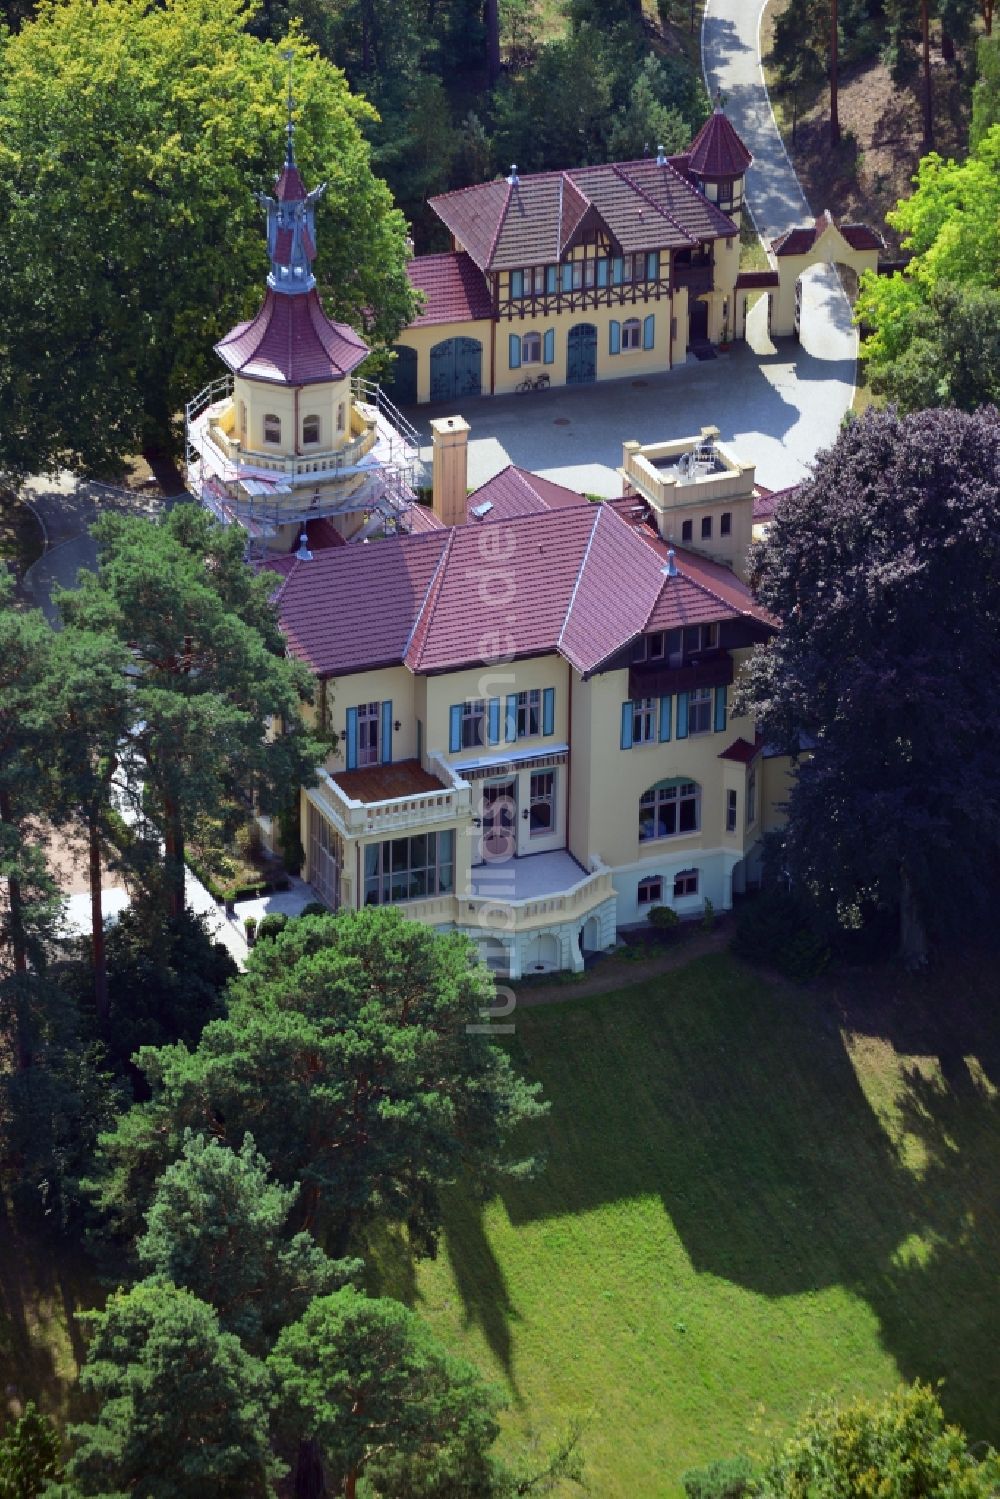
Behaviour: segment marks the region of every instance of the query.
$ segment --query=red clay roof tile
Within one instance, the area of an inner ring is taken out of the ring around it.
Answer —
[[[717,106],[688,149],[689,170],[699,176],[709,180],[720,180],[744,175],[752,163],[753,157],[720,107]]]
[[[498,553],[495,528],[475,524],[328,550],[303,563],[290,556],[265,564],[282,578],[275,597],[290,649],[323,677],[403,662],[415,673],[441,672],[509,655],[521,657],[558,652],[584,675],[597,670],[642,631],[739,617],[773,625],[742,583],[724,567],[678,548],[675,576],[663,575],[667,548],[647,526],[632,525],[613,504],[570,503],[505,519]]]
[[[407,274],[412,286],[424,294],[426,302],[415,321],[415,325],[470,321],[491,318],[492,306],[489,290],[482,273],[465,251],[414,257],[407,263]]]
[[[263,305],[255,318],[232,329],[214,348],[233,373],[252,379],[281,384],[300,385],[341,379],[360,364],[368,354],[368,346],[348,325],[333,322],[326,317],[315,289],[303,295],[279,295],[268,289]]]

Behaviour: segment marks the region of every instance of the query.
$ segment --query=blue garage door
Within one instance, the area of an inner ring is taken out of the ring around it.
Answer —
[[[405,346],[394,346],[395,362],[384,386],[387,395],[398,407],[417,404],[417,351]]]
[[[567,366],[567,384],[594,383],[596,373],[597,330],[595,325],[587,323],[575,325],[571,328],[568,335]]]
[[[430,398],[432,402],[447,401],[462,397],[478,396],[481,392],[482,347],[479,341],[464,337],[456,337],[432,346],[430,358]]]

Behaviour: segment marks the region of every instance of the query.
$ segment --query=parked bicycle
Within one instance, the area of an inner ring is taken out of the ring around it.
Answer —
[[[548,373],[541,373],[536,376],[529,376],[524,379],[515,386],[516,392],[521,392],[546,389],[550,384],[550,377]]]

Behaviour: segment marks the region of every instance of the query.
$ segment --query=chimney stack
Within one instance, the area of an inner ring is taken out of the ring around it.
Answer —
[[[432,511],[444,525],[450,527],[465,524],[467,520],[468,438],[470,427],[460,416],[435,419],[431,421],[433,461],[432,481],[433,489]]]

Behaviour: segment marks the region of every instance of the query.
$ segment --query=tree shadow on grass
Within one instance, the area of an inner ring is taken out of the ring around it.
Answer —
[[[16,1211],[0,1191],[0,1425],[32,1399],[43,1410],[58,1417],[75,1416],[81,1409],[75,1371],[66,1366],[65,1350],[60,1347],[64,1337],[77,1368],[81,1364],[86,1350],[76,1313],[103,1302],[104,1296],[94,1269],[79,1246],[34,1220],[31,1214]]]
[[[532,1127],[531,1146],[548,1150],[549,1168],[538,1181],[504,1187],[503,1201],[514,1225],[589,1211],[616,1201],[658,1194],[696,1271],[719,1276],[767,1297],[781,1297],[842,1285],[865,1300],[879,1318],[884,1343],[906,1378],[944,1378],[945,1409],[978,1439],[1000,1436],[996,1267],[1000,1236],[1000,1207],[994,1173],[1000,1104],[988,1080],[997,1056],[995,1021],[990,1017],[973,1033],[936,1025],[945,1065],[931,1082],[919,1072],[906,1076],[894,1103],[902,1132],[921,1141],[927,1164],[914,1170],[864,1091],[844,1038],[859,1022],[824,994],[764,983],[725,957],[710,957],[630,991],[523,1013],[518,1018],[518,1063],[555,1105],[548,1119]],[[447,1241],[466,1310],[509,1361],[509,1297],[477,1216],[468,1208]],[[902,1053],[928,1039],[911,1025],[893,1037],[885,1015],[877,1020],[880,1036]],[[973,1041],[989,1060],[971,1072],[955,1051]]]

